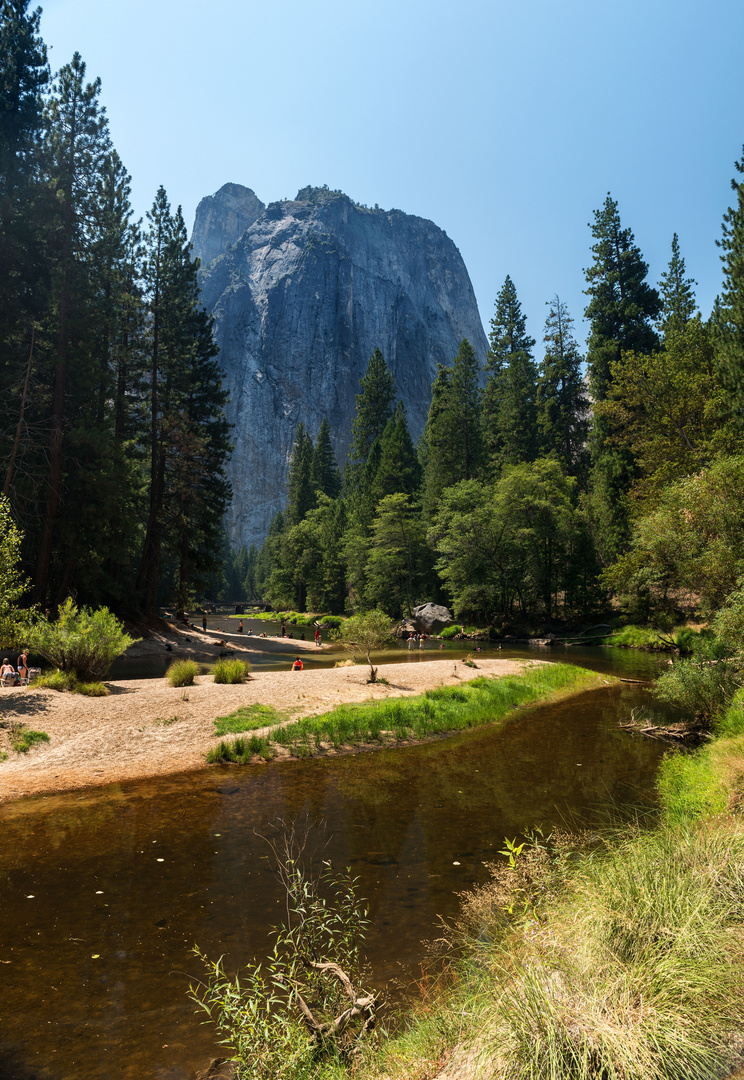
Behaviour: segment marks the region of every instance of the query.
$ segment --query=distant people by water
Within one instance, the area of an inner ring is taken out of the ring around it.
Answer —
[[[319,627],[316,626],[315,631],[314,638],[316,646],[320,646],[321,642],[321,633]]]
[[[239,623],[238,630],[236,631],[240,634],[243,634],[244,626],[243,620],[241,619]]]
[[[202,620],[202,626],[203,632],[206,632],[207,628],[207,620],[206,613],[203,613]]]
[[[28,678],[28,658],[27,651],[24,649],[18,658],[17,663],[18,673],[21,679],[24,680]]]

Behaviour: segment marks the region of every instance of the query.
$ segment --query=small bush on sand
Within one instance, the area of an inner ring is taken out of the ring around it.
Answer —
[[[30,748],[40,742],[49,742],[50,738],[48,734],[30,729],[23,729],[15,732],[12,737],[12,747],[15,752],[20,753],[27,753]]]
[[[82,682],[98,681],[105,676],[114,660],[135,641],[125,633],[121,623],[105,606],[94,611],[84,607],[80,608],[69,598],[60,606],[57,620],[53,622],[41,616],[31,627],[25,637],[31,651],[41,655],[64,672],[73,674]]]
[[[214,682],[221,684],[234,684],[243,683],[249,676],[251,666],[249,662],[237,658],[233,659],[220,658],[214,666],[213,672]]]
[[[74,672],[65,672],[58,669],[55,671],[40,675],[32,680],[31,686],[55,690],[61,692],[65,691],[93,697],[107,696],[109,691],[105,684],[99,681],[89,682],[80,682]]]
[[[165,676],[173,687],[180,687],[193,686],[195,677],[200,673],[199,665],[192,660],[176,660],[168,669]]]

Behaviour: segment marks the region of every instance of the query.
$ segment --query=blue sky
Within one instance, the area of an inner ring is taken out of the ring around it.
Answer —
[[[623,224],[632,228],[655,283],[667,264],[675,230],[705,315],[722,283],[716,240],[731,195],[730,180],[744,143],[744,4],[739,0],[591,0],[460,0],[459,5],[433,0],[334,0],[257,2],[172,0],[128,0],[127,4],[106,4],[98,0],[46,0],[41,25],[54,71],[80,50],[91,78],[100,75],[114,143],[132,176],[134,209],[144,215],[160,183],[191,225],[198,200],[229,181],[247,184],[265,202],[292,196],[307,183],[341,189],[359,202],[401,209],[436,221],[457,244],[469,269],[486,329],[504,277],[512,276],[539,350],[548,299],[557,292],[568,305],[583,342],[584,268],[591,262],[589,222],[609,190],[617,200]]]

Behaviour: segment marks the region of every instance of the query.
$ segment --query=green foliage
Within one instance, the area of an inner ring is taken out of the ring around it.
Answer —
[[[722,237],[718,244],[722,251],[724,286],[720,305],[716,313],[715,326],[717,341],[717,352],[716,359],[718,375],[726,392],[732,415],[741,423],[742,404],[744,400],[744,182],[734,177],[730,183],[734,194],[734,205],[728,208],[724,216],[722,227]],[[736,173],[740,176],[744,173],[744,153],[741,159],[735,162]]]
[[[84,607],[79,608],[69,597],[60,607],[56,621],[51,621],[40,615],[27,632],[25,638],[30,650],[41,655],[67,673],[73,673],[80,682],[96,681],[105,676],[114,660],[135,642],[124,630],[119,620],[105,607],[94,611]]]
[[[255,755],[266,761],[271,760],[275,755],[268,736],[251,735],[250,739],[236,738],[232,744],[222,741],[207,753],[206,760],[208,764],[231,763],[244,765],[250,763]]]
[[[344,620],[341,616],[325,615],[319,619],[321,626],[331,629],[339,629],[343,624]]]
[[[742,686],[742,675],[739,665],[722,660],[717,661],[684,658],[677,661],[666,671],[660,675],[653,687],[653,693],[662,700],[674,706],[683,716],[694,719],[701,726],[710,728],[718,714],[729,705],[738,689]]]
[[[181,659],[173,662],[166,671],[166,677],[172,687],[182,687],[193,686],[195,677],[200,673],[199,664],[192,660],[185,660]]]
[[[21,552],[22,535],[13,521],[8,498],[0,495],[0,641],[7,646],[19,644],[23,631],[24,619],[18,608],[18,602],[27,588],[19,567]]]
[[[557,294],[550,303],[550,312],[545,324],[543,339],[545,350],[537,385],[537,422],[543,454],[556,453],[565,474],[575,476],[584,475],[586,470],[585,447],[588,429],[587,417],[589,408],[582,372],[583,357],[573,335],[573,321]]]
[[[444,490],[451,485],[476,477],[484,464],[484,448],[481,419],[480,365],[471,344],[464,338],[450,367],[438,366],[436,378],[432,386],[432,399],[422,441],[424,469],[424,502],[429,514],[435,509]]]
[[[657,778],[657,785],[666,818],[673,823],[683,823],[721,813],[727,808],[728,794],[719,771],[709,755],[699,753],[691,755],[680,753],[673,753],[666,756],[661,764]]]
[[[382,497],[372,526],[371,545],[367,566],[366,598],[395,618],[403,612],[411,612],[426,574],[428,549],[420,509],[412,505],[409,494],[400,492]]]
[[[512,279],[508,274],[496,300],[496,312],[490,323],[489,349],[486,359],[487,379],[483,405],[483,426],[485,439],[492,468],[497,471],[505,464],[516,464],[534,459],[538,452],[538,438],[536,408],[537,372],[532,353],[536,341],[526,333],[526,322]]]
[[[352,488],[358,486],[373,444],[380,439],[387,424],[393,414],[394,403],[397,393],[395,379],[388,367],[380,350],[376,348],[361,379],[360,392],[356,397],[356,413],[352,426],[351,442],[345,478],[347,485]]]
[[[299,422],[296,429],[287,483],[288,503],[286,517],[291,526],[298,525],[315,505],[315,497],[311,477],[314,453],[313,442],[303,423]]]
[[[659,323],[660,329],[665,337],[671,333],[678,333],[684,330],[688,323],[694,316],[697,307],[693,286],[697,283],[692,279],[686,278],[685,259],[680,255],[678,235],[675,231],[672,241],[672,254],[667,271],[661,276],[659,286],[662,302],[662,308]]]
[[[19,728],[12,734],[11,741],[12,749],[17,753],[26,753],[36,744],[50,742],[50,736],[46,733],[25,728]]]
[[[274,929],[275,945],[265,964],[250,964],[233,979],[227,978],[221,961],[211,962],[196,948],[195,952],[207,968],[207,981],[190,987],[191,998],[204,1010],[234,1055],[237,1080],[308,1080],[318,1076],[323,1062],[342,1063],[356,1051],[374,1025],[376,995],[356,988],[365,975],[359,949],[368,925],[367,910],[356,894],[356,879],[335,869],[312,849],[311,832],[285,828],[282,837],[269,841],[285,898],[286,921]]]
[[[250,662],[236,658],[232,659],[226,658],[220,658],[215,664],[213,670],[213,679],[215,683],[226,684],[237,684],[245,682],[250,672],[251,667]]]
[[[388,615],[377,609],[353,616],[345,620],[343,624],[335,633],[333,639],[344,647],[348,651],[353,653],[364,652],[370,667],[370,681],[374,683],[376,676],[376,671],[372,665],[370,657],[372,651],[379,649],[392,637],[391,619]]]
[[[632,586],[635,575],[642,572],[646,575],[652,595],[657,603],[663,603],[669,590],[682,590],[697,601],[704,612],[711,612],[722,606],[727,596],[734,591],[738,578],[744,575],[744,457],[719,457],[707,468],[668,485],[661,492],[654,510],[634,522],[630,550],[609,569],[605,576],[607,583],[617,590]]]
[[[215,718],[215,735],[236,734],[280,723],[285,717],[283,713],[271,706],[256,703],[251,705],[241,706],[232,714]]]
[[[341,479],[332,445],[330,425],[325,417],[321,424],[312,458],[311,469],[311,483],[314,491],[322,493],[330,499],[336,499],[341,493]]]

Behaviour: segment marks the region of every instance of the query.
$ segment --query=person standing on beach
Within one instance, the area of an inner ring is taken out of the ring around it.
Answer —
[[[204,612],[202,618],[202,626],[203,632],[206,632],[207,628],[207,621],[206,612]]]
[[[242,618],[239,623],[238,630],[237,629],[238,634],[243,634],[244,626]]]

